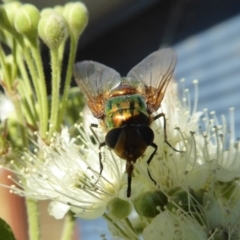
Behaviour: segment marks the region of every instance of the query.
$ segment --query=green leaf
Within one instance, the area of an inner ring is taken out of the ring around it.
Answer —
[[[4,220],[0,218],[0,231],[1,239],[8,240],[16,240],[16,238],[15,238],[13,233],[10,227]]]

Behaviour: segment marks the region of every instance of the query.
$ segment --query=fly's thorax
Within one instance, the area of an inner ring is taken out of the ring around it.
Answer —
[[[145,100],[142,96],[143,95],[136,94],[132,94],[134,95],[126,95],[114,97],[110,98],[105,104],[105,115],[106,113],[105,122],[106,128],[109,129],[116,127],[120,127],[124,125],[131,124],[144,124],[149,125],[150,122],[149,115],[147,112],[147,106]]]

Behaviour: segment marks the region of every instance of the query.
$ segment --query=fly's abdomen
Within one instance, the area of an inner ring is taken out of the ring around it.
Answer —
[[[146,103],[144,99],[141,95],[135,94],[133,95],[126,95],[114,97],[109,99],[105,106],[105,111],[106,115],[105,122],[107,129],[110,129],[116,127],[120,127],[127,124],[145,124],[149,125],[149,116],[147,112],[147,107]]]

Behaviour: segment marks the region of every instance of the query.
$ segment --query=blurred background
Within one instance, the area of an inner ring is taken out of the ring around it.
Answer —
[[[170,46],[174,48],[178,55],[178,62],[175,73],[175,77],[178,81],[182,78],[186,78],[185,87],[189,88],[193,96],[193,87],[192,80],[199,79],[199,110],[207,108],[211,111],[216,111],[218,117],[224,114],[228,117],[228,111],[229,107],[235,107],[235,115],[236,137],[239,137],[240,105],[238,94],[240,93],[240,0],[234,0],[120,0],[97,0],[83,0],[89,10],[90,18],[90,23],[79,41],[79,47],[76,61],[87,60],[92,60],[100,62],[115,69],[122,75],[126,75],[128,71],[150,53],[161,47]],[[60,4],[64,4],[67,0],[56,0],[42,1],[30,0],[40,8]],[[43,56],[48,56],[47,49],[43,49]],[[46,64],[46,71],[50,72],[49,66]]]
[[[175,73],[175,77],[178,82],[182,78],[186,78],[185,87],[189,88],[193,96],[194,91],[192,82],[195,78],[199,80],[199,98],[198,111],[207,108],[211,111],[216,111],[218,118],[224,113],[229,120],[228,107],[235,107],[235,122],[236,138],[240,136],[240,102],[239,98],[240,92],[240,0],[234,0],[119,0],[83,0],[89,10],[90,22],[79,42],[79,47],[76,61],[87,60],[92,60],[100,62],[113,68],[124,75],[135,65],[152,52],[163,46],[172,46],[178,54],[178,63]],[[78,220],[82,240],[105,239],[99,235],[108,233],[101,220],[96,220],[96,224],[90,226],[88,221]],[[47,204],[42,204],[43,232],[43,240],[58,240],[58,232],[61,222],[52,220],[46,213]],[[46,1],[28,0],[40,8],[49,7],[67,2],[63,0],[50,0]],[[43,54],[47,63],[48,50],[43,47]],[[46,65],[46,72],[50,74],[50,67]]]

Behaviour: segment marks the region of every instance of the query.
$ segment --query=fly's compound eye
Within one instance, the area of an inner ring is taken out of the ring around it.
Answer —
[[[150,145],[153,141],[154,139],[154,135],[153,131],[149,126],[143,125],[137,125],[137,129],[143,140],[145,141],[146,145]]]
[[[105,141],[105,142],[109,148],[110,147],[112,149],[114,149],[117,142],[121,133],[122,129],[120,128],[115,128],[111,130],[106,134]]]

